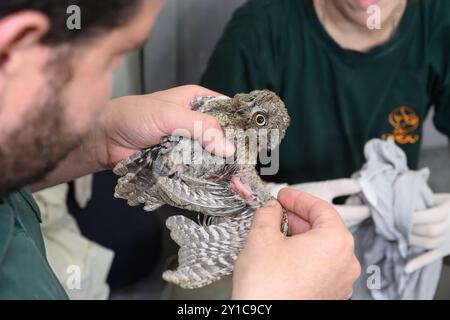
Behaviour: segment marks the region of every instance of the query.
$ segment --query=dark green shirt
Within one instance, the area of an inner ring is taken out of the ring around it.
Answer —
[[[251,0],[235,13],[216,49],[202,80],[202,85],[228,95],[258,89],[266,88],[277,92],[285,102],[292,118],[292,124],[281,147],[279,176],[272,180],[293,183],[297,182],[348,177],[364,163],[363,147],[369,139],[393,137],[407,154],[410,166],[416,169],[421,142],[423,122],[432,104],[436,106],[435,125],[442,132],[450,136],[450,0],[410,1],[394,38],[387,43],[364,53],[341,48],[327,33],[318,19],[312,0]]]
[[[67,299],[68,297],[47,262],[44,243],[40,227],[40,210],[28,190],[22,190],[0,199],[0,299]]]

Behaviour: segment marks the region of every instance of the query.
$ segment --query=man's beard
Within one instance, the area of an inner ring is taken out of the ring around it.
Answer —
[[[81,136],[70,132],[65,115],[65,106],[62,97],[62,90],[70,78],[69,66],[64,66],[59,62],[52,62],[51,73],[47,88],[33,107],[29,108],[29,112],[21,126],[5,136],[0,136],[0,196],[4,195],[43,179],[49,172],[53,171],[68,154],[80,144]],[[62,69],[67,72],[61,73]]]

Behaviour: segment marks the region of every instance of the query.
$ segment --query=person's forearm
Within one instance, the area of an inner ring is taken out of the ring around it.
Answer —
[[[34,192],[79,178],[88,174],[102,171],[107,168],[97,160],[99,152],[97,144],[91,141],[92,134],[85,139],[86,141],[68,155],[66,159],[60,163],[56,169],[51,172],[43,179],[35,183],[30,186],[32,192]]]

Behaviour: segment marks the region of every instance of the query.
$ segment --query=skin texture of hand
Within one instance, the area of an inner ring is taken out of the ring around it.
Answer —
[[[406,273],[411,273],[444,257],[450,254],[450,194],[439,194],[435,196],[435,206],[430,209],[416,212],[413,217],[413,226],[411,238],[411,245],[426,249],[427,251],[421,255],[409,261],[405,267]]]
[[[360,272],[360,266],[354,254],[354,246],[353,237],[347,229],[334,208],[324,201],[305,193],[290,189],[282,189],[278,195],[278,200],[289,213],[292,226],[290,236],[286,237],[280,231],[283,212],[279,202],[273,201],[256,213],[246,244],[237,261],[233,279],[233,299],[350,299],[352,292],[352,285],[359,276]],[[297,219],[291,219],[295,215]]]

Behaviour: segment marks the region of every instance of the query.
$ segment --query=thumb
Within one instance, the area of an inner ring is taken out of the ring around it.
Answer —
[[[208,152],[221,156],[227,157],[233,155],[235,151],[235,146],[226,139],[223,131],[217,119],[209,115],[202,113],[182,108],[181,107],[169,104],[160,110],[158,117],[154,117],[153,120],[163,135],[176,135],[185,136],[195,140],[198,140]]]
[[[281,206],[277,200],[273,200],[268,202],[265,206],[257,210],[252,223],[252,229],[256,229],[260,228],[265,229],[271,229],[275,230],[280,231],[280,227],[282,223],[283,215],[283,211]]]

